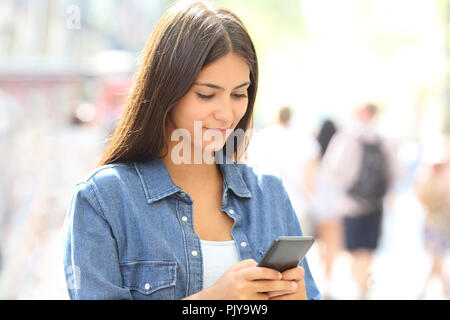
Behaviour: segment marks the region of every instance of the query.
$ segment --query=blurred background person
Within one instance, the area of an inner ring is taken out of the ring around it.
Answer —
[[[377,106],[368,102],[356,110],[356,122],[340,131],[332,138],[323,158],[323,168],[326,172],[326,175],[338,194],[333,202],[337,215],[343,215],[344,246],[350,253],[352,258],[351,265],[351,273],[357,287],[359,299],[367,299],[369,273],[374,252],[377,248],[381,230],[383,211],[383,201],[388,191],[392,187],[395,156],[389,149],[383,138],[377,131],[375,124],[375,118],[377,111]]]
[[[322,124],[318,133],[317,138],[318,142],[320,146],[320,159],[322,159],[326,151],[328,146],[331,139],[334,135],[336,133],[337,129],[336,125],[333,120],[329,119],[326,119]]]
[[[313,217],[314,233],[317,240],[321,262],[323,268],[324,282],[322,289],[323,295],[326,300],[332,298],[332,287],[331,282],[332,278],[333,262],[340,251],[342,247],[342,233],[341,218],[337,213],[333,201],[335,197],[335,191],[320,163],[316,167],[317,170],[315,174],[316,180],[314,191],[313,208]],[[327,119],[322,122],[316,137],[320,147],[320,162],[321,162],[331,140],[337,131],[336,123],[331,119]]]
[[[420,200],[424,205],[426,214],[425,223],[425,246],[431,258],[431,266],[429,274],[424,284],[420,297],[424,299],[430,282],[436,277],[441,285],[446,299],[450,299],[450,285],[449,272],[444,270],[445,259],[450,251],[450,142],[448,137],[438,137],[436,142],[437,150],[433,150],[425,156],[425,162],[417,182],[416,189]]]
[[[246,155],[246,162],[281,178],[292,203],[294,209],[298,217],[302,222],[302,228],[305,235],[312,235],[312,230],[310,212],[310,207],[314,185],[314,170],[320,150],[317,142],[310,135],[303,135],[298,131],[294,130],[290,127],[290,123],[292,115],[292,106],[286,105],[279,108],[277,114],[277,120],[274,124],[256,131],[249,144]]]

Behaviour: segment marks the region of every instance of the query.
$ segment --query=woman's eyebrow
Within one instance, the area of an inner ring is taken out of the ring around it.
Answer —
[[[215,89],[226,90],[222,87],[211,83],[194,83],[194,85],[206,86],[211,88]],[[247,85],[251,84],[251,82],[246,82],[239,85],[232,90],[238,89]]]

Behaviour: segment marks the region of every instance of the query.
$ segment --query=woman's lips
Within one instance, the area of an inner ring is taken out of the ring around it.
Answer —
[[[226,130],[228,129],[213,128],[210,128],[204,127],[207,131],[209,131],[220,134],[224,135],[226,134]]]

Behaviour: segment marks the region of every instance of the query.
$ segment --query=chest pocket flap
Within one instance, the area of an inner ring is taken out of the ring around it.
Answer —
[[[176,282],[176,269],[177,263],[174,261],[138,261],[122,264],[120,266],[125,286],[132,290],[135,290],[145,295],[149,295],[160,289],[175,286]]]

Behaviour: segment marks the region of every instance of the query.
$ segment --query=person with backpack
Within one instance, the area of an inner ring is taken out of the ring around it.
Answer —
[[[334,209],[343,219],[344,247],[352,256],[351,273],[357,286],[358,294],[360,299],[367,299],[369,272],[372,263],[373,253],[377,249],[381,231],[383,211],[383,202],[392,184],[394,168],[394,161],[387,143],[377,132],[375,128],[375,119],[377,106],[371,103],[367,103],[358,109],[356,115],[357,120],[354,126],[336,133],[330,142],[323,159],[323,165],[330,182],[337,191],[338,196],[334,200]]]

